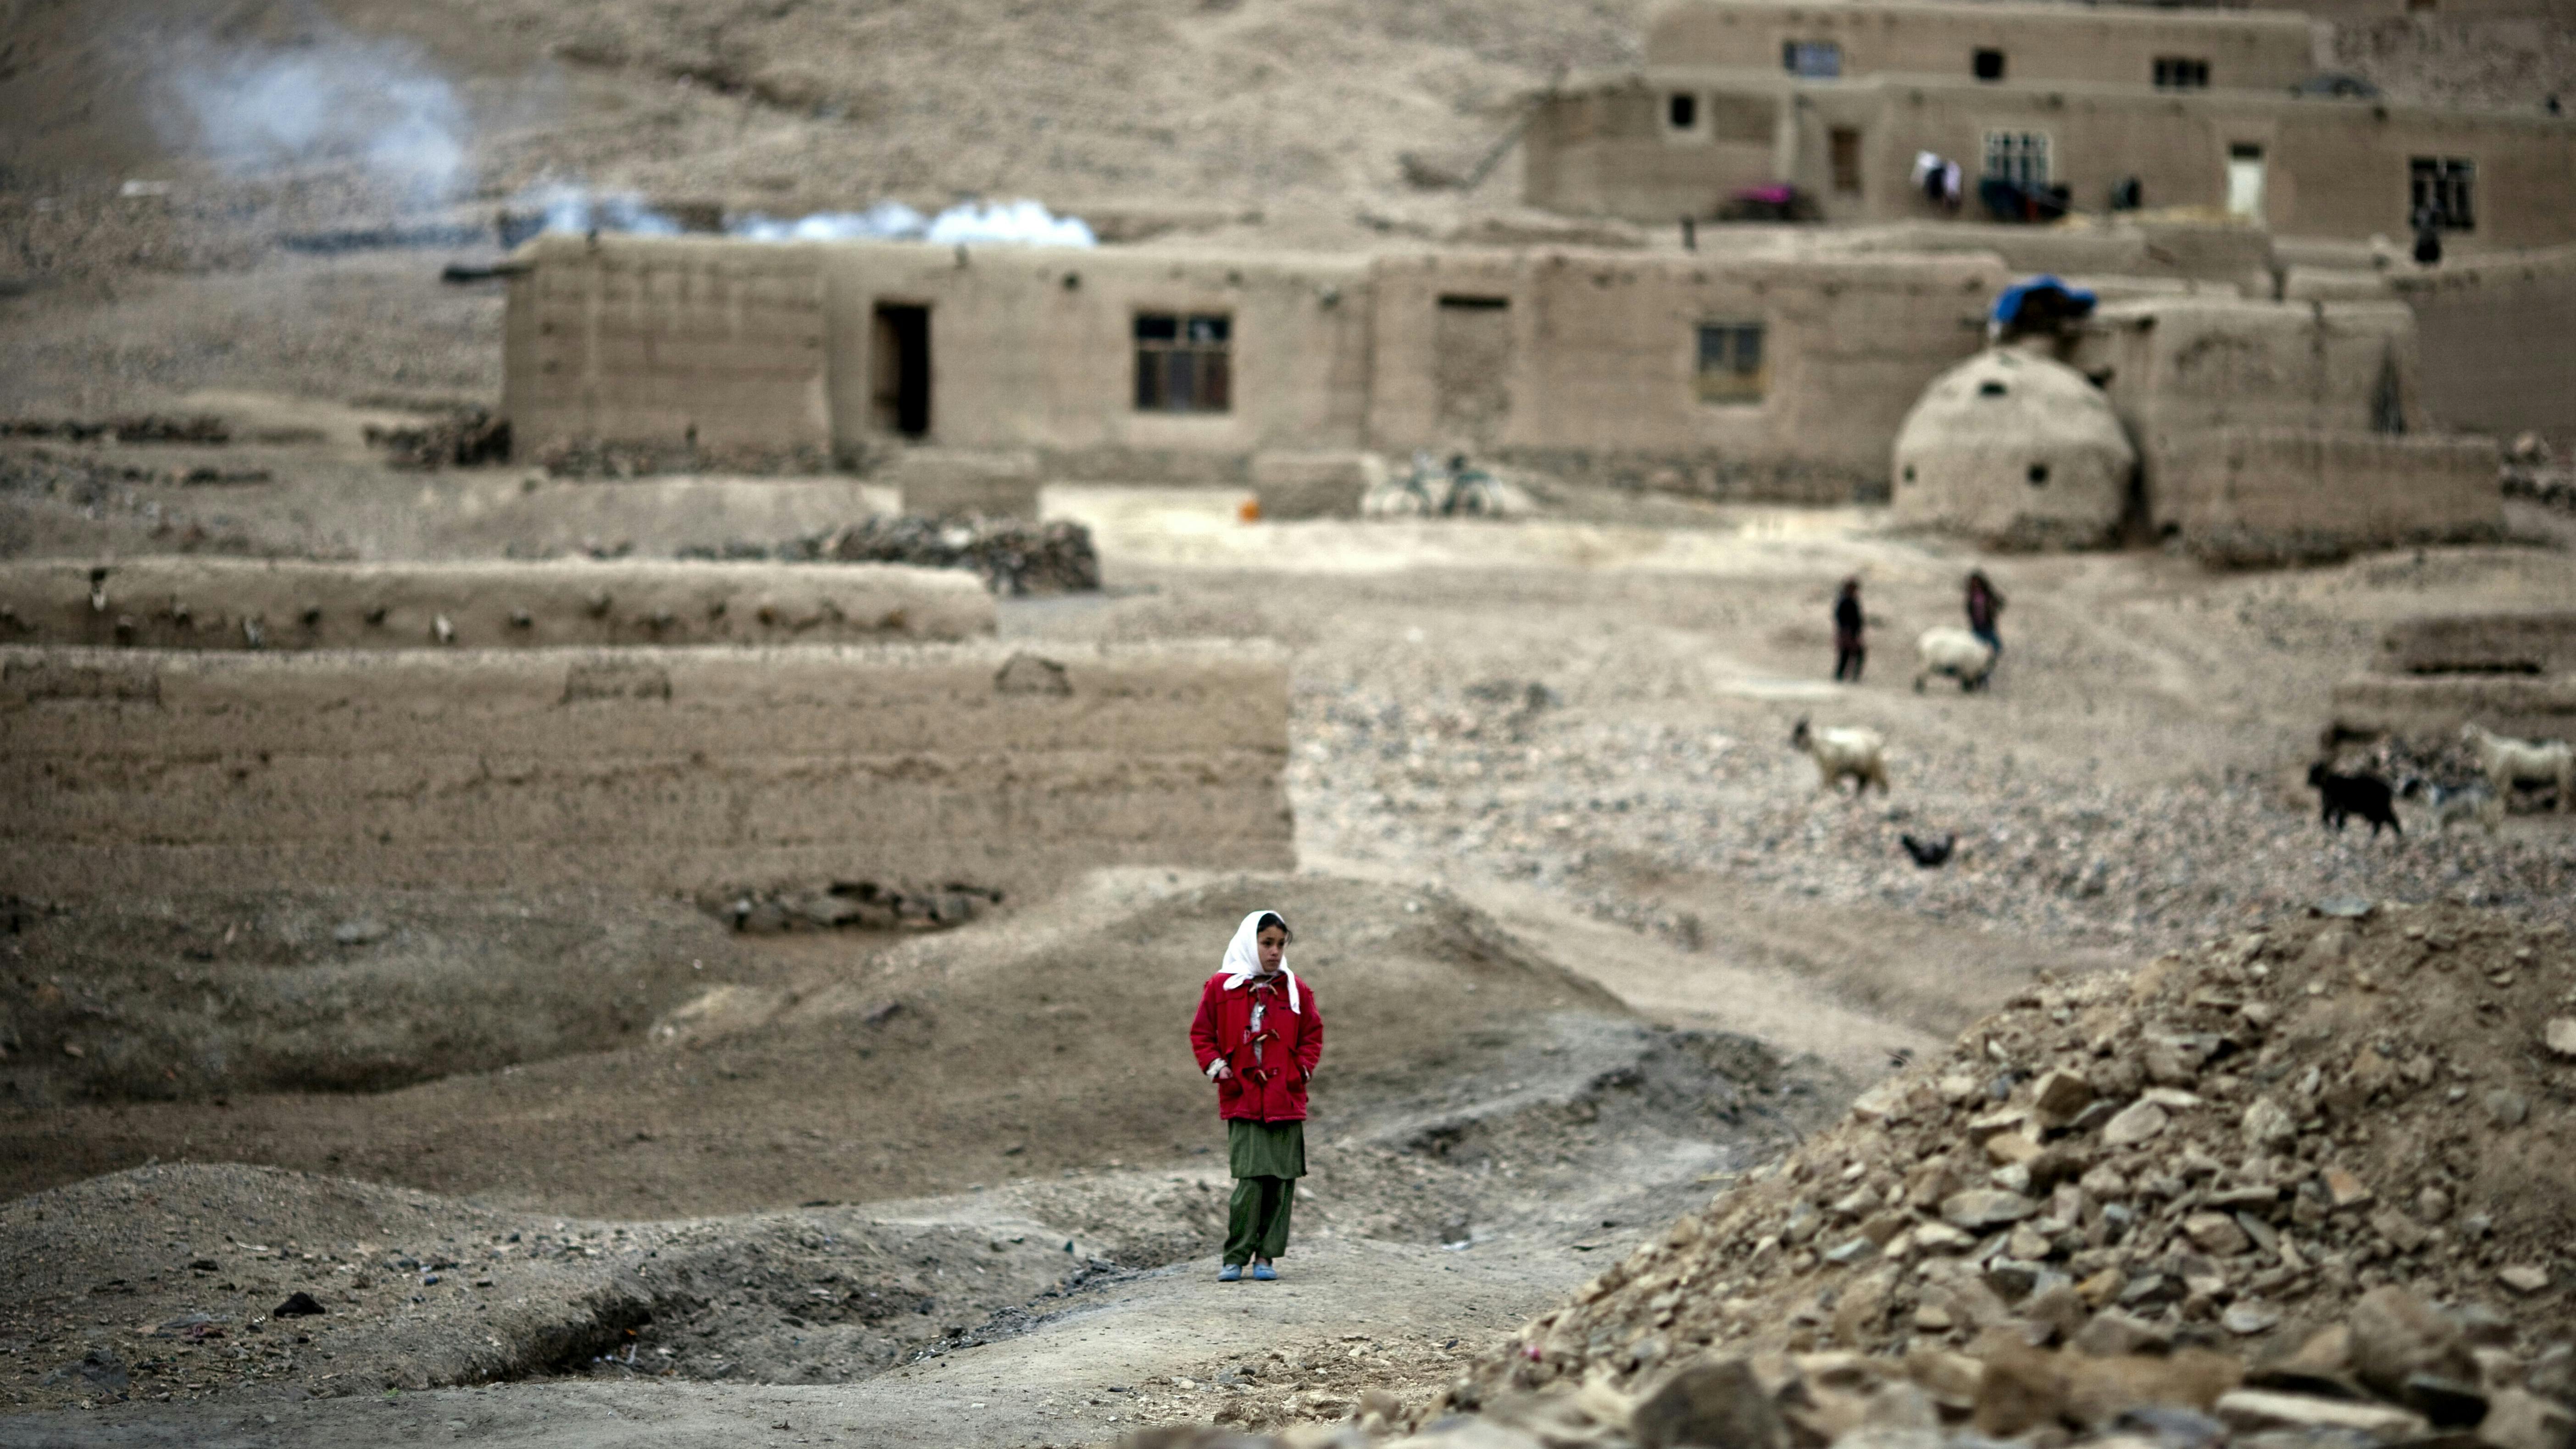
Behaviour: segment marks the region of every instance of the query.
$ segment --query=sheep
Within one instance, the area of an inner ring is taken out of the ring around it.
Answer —
[[[2359,815],[2370,823],[2374,839],[2384,823],[2402,839],[2404,831],[2393,810],[2391,786],[2385,780],[2371,773],[2349,774],[2332,772],[2324,761],[2311,765],[2306,780],[2320,795],[2322,823],[2340,833],[2348,816]]]
[[[2496,735],[2471,722],[2463,725],[2461,737],[2476,748],[2482,770],[2499,801],[2509,798],[2515,785],[2528,782],[2555,782],[2558,809],[2561,813],[2576,809],[2576,750],[2565,740],[2526,740]]]
[[[1815,731],[1806,717],[1797,719],[1790,740],[1792,748],[1810,755],[1819,767],[1820,789],[1833,792],[1844,775],[1855,779],[1855,797],[1865,794],[1869,785],[1874,782],[1884,796],[1889,790],[1883,756],[1884,738],[1876,731],[1861,727],[1831,727]]]
[[[1923,693],[1928,678],[1938,675],[1957,679],[1963,692],[1978,690],[1986,684],[1997,661],[1997,650],[1970,631],[1952,626],[1938,626],[1927,630],[1917,639],[1921,666],[1913,682],[1914,692]]]

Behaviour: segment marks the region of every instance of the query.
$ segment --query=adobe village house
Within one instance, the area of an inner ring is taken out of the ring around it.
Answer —
[[[1527,199],[1545,207],[1663,222],[1713,215],[1736,190],[1787,180],[1818,201],[1828,226],[1700,228],[1695,251],[1669,226],[1649,249],[1421,247],[1365,255],[547,236],[521,251],[509,289],[504,405],[524,454],[584,442],[798,451],[884,467],[915,507],[1026,511],[1042,477],[1253,484],[1274,514],[1350,508],[1369,456],[1457,448],[1558,470],[1716,496],[1819,502],[1891,496],[1897,432],[1929,383],[1982,348],[1985,309],[2016,276],[2053,270],[2101,290],[2107,306],[2064,351],[2104,387],[2136,446],[2146,511],[2166,529],[2249,555],[2492,531],[2497,515],[2492,445],[2428,433],[2576,428],[2576,125],[2557,117],[2424,111],[2310,93],[2309,26],[2299,15],[2032,5],[1802,4],[1685,0],[1656,20],[1641,73],[1574,83],[1540,100],[1524,146]],[[2096,213],[2123,182],[2147,208],[2064,226],[1982,220],[1977,184],[1992,175]],[[2418,205],[2441,212],[2455,260],[2429,273],[2388,252]],[[1963,161],[1956,210],[1914,179],[1920,152]]]

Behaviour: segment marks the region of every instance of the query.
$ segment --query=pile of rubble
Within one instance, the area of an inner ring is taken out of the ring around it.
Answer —
[[[938,930],[966,924],[1003,899],[1000,890],[970,884],[952,883],[929,887],[888,886],[872,881],[842,881],[701,892],[698,907],[743,933],[766,935],[812,930]]]
[[[2120,976],[2036,987],[1962,1036],[1949,1054],[1871,1088],[1841,1124],[1714,1201],[1538,1319],[1448,1391],[1446,1410],[1480,1410],[1478,1447],[1575,1444],[1804,1449],[1844,1441],[1922,1446],[2007,1437],[2056,1446],[2087,1435],[2171,1449],[2434,1441],[2512,1449],[2569,1449],[2576,1432],[2576,954],[2561,927],[2526,928],[2469,909],[2341,902]],[[1364,1428],[1390,1434],[1438,1418],[1438,1407],[1384,1402]]]
[[[367,445],[387,450],[389,464],[397,468],[419,470],[507,463],[511,447],[509,422],[480,406],[467,406],[421,424],[392,427],[366,426],[363,434]]]
[[[893,563],[973,570],[995,594],[1019,596],[1098,591],[1102,587],[1099,559],[1087,526],[1069,521],[1033,523],[1017,518],[978,516],[874,515],[854,524],[769,544],[737,540],[718,546],[686,546],[677,551],[678,558],[741,561]]]
[[[820,557],[845,562],[882,562],[971,569],[984,578],[992,592],[1014,596],[1096,591],[1101,587],[1100,563],[1087,527],[1071,521],[1036,523],[1013,518],[977,517],[939,519],[904,515],[871,517],[816,542]]]
[[[2499,481],[2504,496],[2524,498],[2563,510],[2576,511],[2576,465],[2556,456],[2545,439],[2530,431],[2517,436],[2505,450]]]
[[[166,416],[162,415],[138,415],[94,420],[62,419],[24,419],[0,420],[0,437],[52,439],[75,442],[90,442],[106,439],[125,444],[146,443],[226,444],[231,441],[231,430],[223,418],[212,415]]]

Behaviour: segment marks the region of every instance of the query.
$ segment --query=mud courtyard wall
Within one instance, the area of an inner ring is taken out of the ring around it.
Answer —
[[[956,883],[1031,894],[1101,865],[1182,862],[1208,869],[1293,867],[1293,832],[1283,785],[1287,701],[1285,657],[1260,643],[1049,649],[1044,659],[983,643],[782,648],[235,652],[0,648],[0,891],[38,897],[277,886],[477,889],[581,884],[691,890],[773,881]]]
[[[623,238],[550,236],[535,241],[509,279],[504,338],[503,412],[512,423],[514,452],[527,458],[564,444],[593,439],[819,452],[829,444],[821,273],[812,249],[786,246],[749,248],[719,239],[656,238],[647,246]]]
[[[2246,428],[2190,432],[2166,438],[2155,449],[2151,507],[2160,526],[2171,527],[2202,556],[2251,562],[2338,554],[2353,549],[2439,541],[2492,541],[2504,532],[2496,450],[2489,439]]]
[[[354,563],[161,557],[93,564],[76,560],[0,561],[0,644],[203,649],[547,648],[568,645],[643,645],[935,642],[991,636],[996,625],[993,599],[977,579],[963,572],[901,566],[639,561],[469,561]]]
[[[2509,437],[2529,429],[2561,439],[2576,438],[2576,303],[2576,244],[2520,257],[2469,263],[2395,278],[2394,286],[2418,317],[2424,396],[2428,410],[2443,423]]]

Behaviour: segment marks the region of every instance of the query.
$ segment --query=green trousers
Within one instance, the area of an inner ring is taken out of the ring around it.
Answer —
[[[1287,1245],[1297,1178],[1305,1174],[1302,1122],[1259,1123],[1237,1120],[1228,1122],[1230,1172],[1236,1180],[1231,1199],[1224,1262],[1241,1266],[1257,1258],[1274,1260],[1283,1254]]]
[[[1263,1176],[1237,1179],[1232,1195],[1224,1262],[1240,1266],[1257,1258],[1273,1261],[1283,1254],[1288,1242],[1296,1179],[1283,1177]]]

